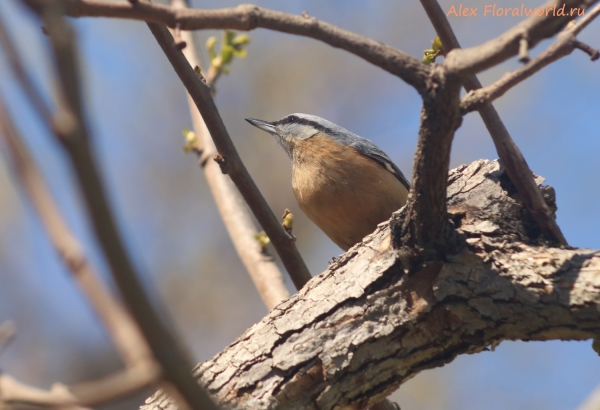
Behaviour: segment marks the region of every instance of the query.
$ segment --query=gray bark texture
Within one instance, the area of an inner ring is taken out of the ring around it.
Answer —
[[[193,371],[199,382],[224,409],[363,409],[378,402],[422,370],[438,367],[450,362],[459,354],[473,354],[494,347],[504,340],[580,340],[600,336],[600,253],[592,250],[551,248],[540,241],[540,234],[516,195],[514,188],[497,161],[481,160],[450,171],[448,183],[448,209],[450,218],[464,239],[464,245],[459,252],[412,270],[407,269],[401,253],[392,246],[390,221],[381,224],[378,229],[329,266],[327,270],[310,281],[300,292],[278,306],[267,316],[211,360],[201,364]],[[160,390],[146,401],[143,410],[173,410],[177,406]],[[550,208],[555,210],[553,188],[541,187]],[[404,207],[391,218],[397,222],[403,217]]]

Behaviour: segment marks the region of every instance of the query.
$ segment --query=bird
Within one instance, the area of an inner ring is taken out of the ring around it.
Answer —
[[[272,135],[276,141],[290,157],[292,164],[292,188],[300,208],[337,246],[346,251],[376,229],[378,224],[390,218],[393,212],[405,205],[410,187],[410,183],[389,156],[368,139],[359,136],[323,118],[311,114],[294,113],[272,122],[250,118],[245,118],[250,124]]]

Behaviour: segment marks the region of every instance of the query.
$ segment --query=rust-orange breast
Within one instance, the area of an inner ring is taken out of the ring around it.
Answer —
[[[347,146],[342,146],[323,134],[320,133],[309,139],[297,142],[294,148],[292,185],[299,206],[307,215],[330,239],[345,251],[375,230],[378,224],[388,219],[392,213],[405,204],[408,192],[405,186],[389,171],[372,159]]]

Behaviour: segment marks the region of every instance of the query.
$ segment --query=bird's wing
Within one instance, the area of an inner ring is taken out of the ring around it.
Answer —
[[[360,153],[374,160],[383,166],[397,178],[409,191],[410,187],[410,183],[401,171],[386,154],[373,143],[370,140],[360,137],[360,140],[352,142],[350,145]]]

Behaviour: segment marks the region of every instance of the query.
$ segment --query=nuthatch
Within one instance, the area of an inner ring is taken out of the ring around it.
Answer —
[[[292,161],[292,185],[295,196],[300,207],[313,222],[335,243],[345,251],[374,231],[378,224],[390,218],[391,214],[403,206],[406,202],[410,184],[401,171],[382,150],[369,140],[356,135],[333,123],[317,116],[299,113],[289,115],[275,122],[270,122],[254,119],[245,119],[251,124],[271,134],[288,154]]]

